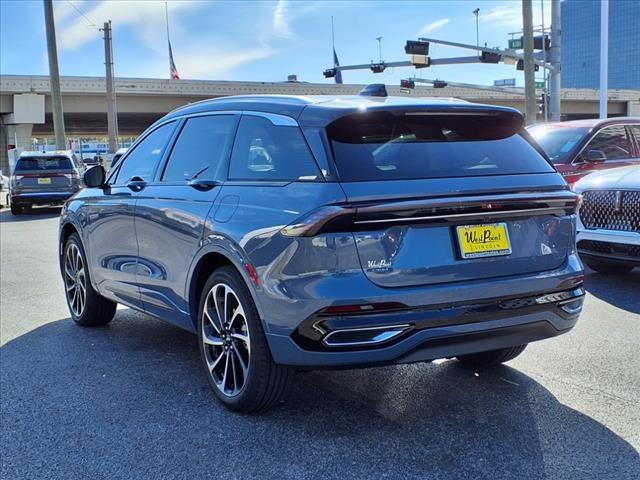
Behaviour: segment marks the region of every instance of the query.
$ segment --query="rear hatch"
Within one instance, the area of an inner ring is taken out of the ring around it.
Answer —
[[[510,111],[489,111],[464,113],[379,111],[347,116],[336,120],[327,127],[327,134],[336,164],[338,176],[346,195],[361,268],[371,281],[383,287],[413,286],[526,274],[559,268],[565,261],[574,243],[574,212],[577,196],[566,189],[566,185],[548,162],[521,132],[522,118]]]
[[[64,156],[35,156],[31,157],[20,157],[16,163],[14,171],[14,190],[24,193],[51,192],[65,192],[71,190],[78,182],[78,173],[74,168],[71,160]]]

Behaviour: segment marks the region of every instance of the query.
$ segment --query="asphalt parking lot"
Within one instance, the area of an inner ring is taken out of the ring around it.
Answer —
[[[57,210],[39,210],[36,214],[14,217],[4,208],[0,211],[1,261],[0,362],[1,377],[1,478],[6,479],[39,478],[90,479],[142,478],[427,478],[640,479],[640,268],[625,276],[586,275],[588,298],[579,324],[571,333],[530,346],[521,357],[491,372],[462,369],[453,361],[349,371],[300,372],[286,401],[268,414],[245,416],[228,412],[216,403],[200,366],[196,338],[182,330],[128,309],[121,309],[109,327],[90,329],[76,327],[69,318],[56,260]]]

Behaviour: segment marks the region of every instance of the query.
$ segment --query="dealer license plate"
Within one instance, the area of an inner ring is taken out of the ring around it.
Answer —
[[[483,257],[507,255],[512,253],[508,231],[506,223],[495,223],[491,224],[472,225],[458,226],[456,230],[462,258],[467,259]]]

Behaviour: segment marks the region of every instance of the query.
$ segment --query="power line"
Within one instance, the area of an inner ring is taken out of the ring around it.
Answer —
[[[69,0],[66,0],[68,4],[69,4],[75,9],[77,13],[90,23],[88,24],[92,27],[99,29],[99,27],[86,16],[80,9]]]

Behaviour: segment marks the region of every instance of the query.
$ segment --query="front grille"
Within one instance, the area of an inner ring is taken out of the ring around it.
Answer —
[[[583,194],[583,202],[578,214],[584,226],[589,229],[602,229],[620,231],[635,231],[640,232],[640,191],[610,190],[603,190],[599,191],[588,191]]]
[[[577,245],[579,252],[609,255],[640,258],[640,245],[635,245],[589,240],[581,240]]]

